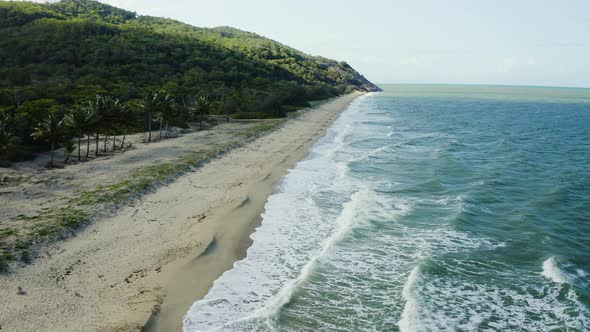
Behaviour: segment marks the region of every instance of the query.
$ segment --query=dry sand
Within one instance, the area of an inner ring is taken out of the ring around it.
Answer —
[[[120,209],[116,214],[93,223],[74,237],[52,246],[47,255],[9,274],[0,275],[0,330],[5,331],[137,331],[147,324],[146,329],[162,331],[180,330],[182,317],[194,301],[204,296],[216,278],[231,267],[235,261],[243,258],[250,243],[249,237],[257,223],[274,183],[299,160],[306,156],[308,148],[320,137],[333,120],[358,94],[351,94],[333,100],[286,122],[281,128],[225,155],[157,190],[131,205]],[[160,159],[155,150],[150,152],[154,161]],[[17,295],[17,287],[23,287],[24,295]],[[167,144],[172,148],[180,148],[171,140]],[[165,156],[167,149],[160,149]]]

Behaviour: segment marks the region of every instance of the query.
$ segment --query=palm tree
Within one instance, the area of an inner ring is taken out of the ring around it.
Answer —
[[[100,132],[105,133],[105,139],[103,149],[105,152],[108,136],[107,132],[112,131],[113,124],[116,123],[112,116],[117,113],[123,106],[119,100],[111,96],[101,95],[97,95],[95,99],[89,102],[87,106],[94,114],[94,121],[92,121],[92,129],[95,134],[96,148],[95,155],[99,156],[99,146]]]
[[[94,132],[95,144],[95,156],[98,157],[99,155],[99,145],[100,133],[102,125],[102,120],[106,112],[103,106],[103,95],[97,95],[94,100],[89,101],[85,107],[93,114],[93,120],[90,125],[90,131]]]
[[[174,99],[171,98],[169,94],[162,92],[160,94],[159,121],[160,119],[159,140],[162,140],[162,133],[163,123],[165,116],[173,111],[174,109],[173,107]],[[166,129],[168,127],[167,123],[166,125]]]
[[[117,130],[117,123],[119,114],[121,113],[124,107],[120,100],[114,97],[110,96],[103,96],[101,100],[104,111],[102,122],[102,128],[105,134],[104,144],[103,148],[103,152],[107,152],[107,145],[109,134],[116,136]],[[112,138],[115,140],[115,137]]]
[[[132,126],[134,121],[134,115],[130,108],[123,104],[119,103],[113,108],[109,118],[111,122],[112,129],[113,135],[113,139],[112,150],[115,151],[116,149],[116,135],[122,134],[123,138],[121,144],[120,149],[123,149],[125,139],[128,128]]]
[[[151,128],[153,117],[155,113],[159,112],[162,106],[162,95],[166,96],[166,99],[170,99],[166,93],[162,91],[150,91],[144,95],[142,99],[139,101],[138,105],[139,109],[143,111],[148,117],[148,142],[151,142]]]
[[[65,156],[64,163],[65,164],[67,164],[68,163],[70,159],[72,154],[76,149],[74,145],[71,141],[72,140],[67,139],[64,143]]]
[[[5,153],[11,150],[15,146],[17,142],[17,138],[13,128],[13,121],[12,117],[7,114],[0,113],[0,156]]]
[[[232,91],[226,87],[224,83],[219,89],[220,91],[220,106],[221,113],[225,114],[227,123],[228,122],[230,122],[230,116],[233,112],[233,108],[231,106],[226,104],[226,94],[228,94]]]
[[[180,97],[174,105],[176,110],[180,115],[182,119],[182,124],[186,127],[188,127],[187,123],[188,123],[190,116],[195,110],[195,102],[194,98],[188,97]]]
[[[94,114],[91,108],[85,107],[78,107],[73,109],[73,110],[66,114],[64,121],[65,125],[72,130],[78,139],[77,143],[78,149],[78,161],[82,160],[81,159],[81,140],[89,131],[92,124],[94,120]],[[88,158],[89,150],[90,136],[89,134],[87,142],[87,152],[86,158]]]
[[[89,158],[90,144],[91,140],[92,132],[98,121],[98,117],[97,114],[93,108],[86,106],[84,107],[89,114],[90,120],[88,123],[87,127],[85,129],[85,133],[87,137],[86,155],[85,158],[87,159]]]
[[[53,168],[55,149],[58,140],[61,133],[61,129],[64,121],[62,112],[51,111],[43,121],[39,123],[35,129],[32,135],[34,139],[45,139],[50,143],[51,147],[51,158],[49,163],[49,167]]]
[[[123,150],[126,137],[126,133],[128,132],[129,128],[133,127],[137,118],[136,114],[135,113],[132,109],[128,107],[124,107],[123,112],[120,113],[119,122],[119,127],[120,127],[123,134],[123,137],[120,146],[120,150]]]
[[[201,131],[203,128],[203,121],[205,120],[212,114],[211,110],[212,106],[210,102],[207,97],[203,96],[200,96],[195,103],[194,112],[193,112],[199,122],[199,127]]]

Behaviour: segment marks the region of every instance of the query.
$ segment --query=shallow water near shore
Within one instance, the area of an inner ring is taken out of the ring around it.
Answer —
[[[246,257],[218,279],[205,298],[194,303],[184,319],[184,331],[373,331],[494,330],[581,331],[590,329],[590,96],[589,89],[469,86],[384,85],[385,92],[360,96],[339,117],[321,140],[314,145],[309,155],[284,177],[268,200],[260,227],[256,231]]]

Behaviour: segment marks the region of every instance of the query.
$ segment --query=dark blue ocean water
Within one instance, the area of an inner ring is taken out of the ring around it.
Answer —
[[[184,320],[185,330],[266,331],[590,331],[590,89],[465,86],[385,85],[385,92],[361,96],[341,116],[313,148],[309,157],[300,163],[284,178],[268,201],[262,224],[254,235],[247,257],[218,279],[206,298],[194,304]]]

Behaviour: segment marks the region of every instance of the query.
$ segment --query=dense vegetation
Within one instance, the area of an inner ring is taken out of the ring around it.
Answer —
[[[327,98],[356,89],[370,91],[379,89],[345,63],[307,55],[287,46],[254,34],[227,27],[209,29],[198,28],[169,19],[144,16],[89,0],[64,0],[58,3],[42,4],[23,2],[0,2],[0,158],[18,159],[31,152],[47,149],[58,144],[64,145],[72,138],[93,135],[96,139],[95,149],[98,153],[98,136],[120,135],[130,131],[141,131],[168,123],[181,126],[191,119],[203,120],[204,116],[212,112],[240,118],[282,117],[290,110],[307,105],[308,101]],[[156,105],[150,105],[150,98],[165,98]],[[109,109],[101,113],[101,104]]]

